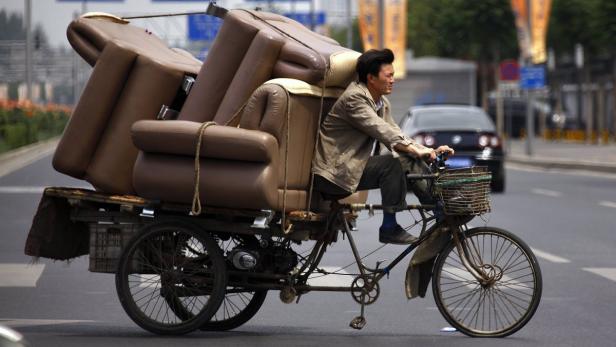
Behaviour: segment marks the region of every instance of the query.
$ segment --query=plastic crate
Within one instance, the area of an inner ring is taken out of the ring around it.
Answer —
[[[96,224],[94,223],[90,225],[90,246],[89,271],[93,272],[110,273],[115,273],[123,250],[134,235],[139,231],[140,224]]]

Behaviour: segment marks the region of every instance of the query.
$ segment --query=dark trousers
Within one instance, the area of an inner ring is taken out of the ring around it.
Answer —
[[[384,212],[393,213],[406,209],[407,205],[405,199],[407,191],[407,182],[406,173],[426,173],[428,169],[427,165],[422,160],[418,160],[405,156],[401,156],[397,159],[391,155],[380,155],[370,157],[360,179],[357,189],[359,191],[379,188],[381,192],[382,202]],[[353,192],[349,192],[326,179],[318,175],[315,175],[314,190],[321,192],[326,200],[338,200],[349,196]],[[431,203],[432,199],[427,182],[424,180],[415,180],[410,187],[422,203]]]

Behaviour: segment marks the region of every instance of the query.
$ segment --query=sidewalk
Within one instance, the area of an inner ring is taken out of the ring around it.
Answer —
[[[526,140],[513,139],[508,146],[508,151],[507,162],[545,168],[550,168],[580,170],[589,170],[597,172],[616,173],[616,144],[602,145],[593,145],[581,143],[558,141],[548,141],[537,138],[533,141],[533,153],[530,157],[526,153]]]
[[[59,141],[59,136],[51,139],[32,144],[0,154],[0,177],[7,175],[33,162],[53,153]]]

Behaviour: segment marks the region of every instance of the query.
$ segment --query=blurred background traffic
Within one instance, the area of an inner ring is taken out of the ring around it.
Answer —
[[[497,133],[504,139],[526,137],[529,132],[549,140],[567,140],[599,145],[616,141],[616,111],[614,107],[616,72],[616,2],[611,0],[341,0],[221,0],[218,5],[229,8],[260,8],[289,16],[314,30],[358,51],[381,47],[391,47],[396,54],[397,78],[403,80],[406,104],[394,114],[399,121],[409,107],[431,104],[458,104],[475,105],[484,109],[495,122]],[[183,15],[134,19],[130,21],[160,37],[171,46],[185,49],[204,61],[220,25],[219,19],[203,14],[209,1],[134,0],[3,0],[0,4],[0,152],[59,135],[89,76],[91,68],[73,52],[65,36],[66,27],[72,19],[86,12],[107,12],[123,17],[143,15],[178,14]]]

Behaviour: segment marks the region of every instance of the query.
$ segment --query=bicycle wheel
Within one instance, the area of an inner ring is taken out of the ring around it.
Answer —
[[[252,318],[258,311],[263,304],[267,295],[267,290],[263,290],[251,291],[241,287],[227,286],[227,290],[220,306],[218,310],[210,320],[201,327],[201,330],[212,331],[224,331],[233,329],[242,325]],[[227,268],[233,268],[233,264],[228,259],[230,254],[234,249],[241,248],[254,249],[259,247],[257,237],[250,235],[245,235],[227,234],[227,237],[218,237],[218,245],[227,261]]]
[[[121,257],[116,277],[116,289],[122,306],[131,319],[142,328],[157,334],[184,334],[197,329],[210,319],[217,310],[223,298],[226,284],[226,266],[215,241],[208,235],[189,225],[179,224],[152,224],[129,242]]]
[[[267,290],[249,291],[245,291],[229,288],[217,312],[212,316],[211,320],[202,326],[200,330],[215,331],[224,331],[234,329],[242,325],[251,319],[259,310],[265,301],[267,294]]]
[[[497,228],[483,227],[469,230],[465,234],[465,240],[471,260],[491,275],[492,281],[482,284],[469,272],[463,264],[457,249],[452,241],[441,253],[434,266],[432,289],[438,309],[449,323],[464,334],[475,337],[502,337],[512,334],[522,328],[533,316],[539,304],[542,290],[542,279],[538,262],[530,249],[521,239],[509,232]]]

